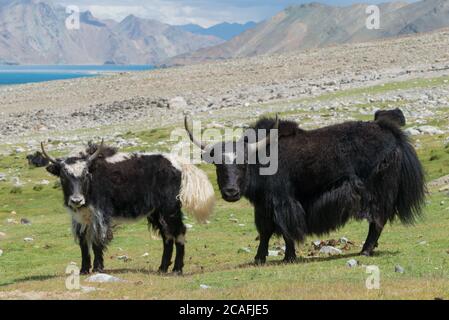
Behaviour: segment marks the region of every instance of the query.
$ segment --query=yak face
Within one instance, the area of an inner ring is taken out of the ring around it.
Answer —
[[[86,159],[78,158],[70,158],[58,163],[52,163],[47,167],[47,171],[54,175],[59,176],[64,196],[64,204],[72,210],[76,211],[88,206],[88,198],[91,182],[91,173],[90,175]]]
[[[225,142],[221,143],[218,143],[209,148],[206,148],[202,155],[203,161],[214,164],[216,168],[217,180],[223,199],[229,202],[235,202],[240,200],[246,189],[246,180],[248,163],[247,159],[248,149],[246,145],[241,145],[237,142]]]

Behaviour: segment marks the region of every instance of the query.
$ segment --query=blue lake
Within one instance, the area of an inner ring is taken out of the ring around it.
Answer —
[[[154,69],[154,67],[149,65],[132,65],[128,66],[116,65],[84,65],[80,66],[74,65],[50,65],[28,66],[20,65],[16,66],[4,65],[0,65],[0,85],[6,85],[19,84],[48,81],[69,79],[85,77],[91,77],[100,75],[106,73],[137,71],[142,71]]]

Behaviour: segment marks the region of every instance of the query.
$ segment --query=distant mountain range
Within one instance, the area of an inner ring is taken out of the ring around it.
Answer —
[[[0,63],[19,64],[156,64],[165,59],[212,45],[220,44],[224,40],[211,35],[196,34],[185,31],[180,28],[152,20],[143,19],[130,15],[120,22],[110,20],[102,20],[95,18],[88,10],[80,15],[80,30],[70,30],[65,27],[65,22],[67,15],[64,7],[55,5],[50,2],[37,0],[0,0]]]
[[[215,36],[216,37],[225,40],[230,40],[236,36],[256,26],[256,22],[248,22],[244,24],[224,22],[213,26],[208,28],[203,27],[195,24],[190,24],[179,26],[184,30],[196,34]]]
[[[187,64],[199,62],[274,53],[286,52],[300,49],[313,48],[345,43],[360,42],[430,31],[449,26],[449,0],[426,0],[412,3],[394,2],[379,4],[380,12],[380,30],[369,30],[366,26],[367,16],[366,12],[367,4],[355,4],[351,6],[339,7],[314,3],[289,7],[272,18],[258,24],[253,28],[220,45],[201,49],[195,52],[181,55],[167,61],[168,64]]]

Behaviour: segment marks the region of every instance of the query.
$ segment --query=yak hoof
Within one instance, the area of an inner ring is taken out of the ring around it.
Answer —
[[[361,255],[369,257],[373,256],[373,251],[371,250],[364,250],[359,254]]]
[[[290,257],[285,257],[283,260],[284,263],[295,263],[297,258],[295,257],[297,256],[294,256]]]
[[[177,270],[173,269],[173,271],[172,271],[175,276],[182,276],[183,275],[183,271],[181,270]]]
[[[168,271],[168,267],[166,268],[161,267],[158,269],[158,273],[161,274],[166,274]]]
[[[81,275],[89,275],[90,273],[89,269],[81,269],[80,272]]]
[[[102,268],[94,268],[93,271],[93,273],[104,273],[104,269]]]

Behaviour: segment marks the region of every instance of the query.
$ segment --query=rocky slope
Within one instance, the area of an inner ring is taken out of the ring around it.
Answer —
[[[155,64],[166,58],[224,42],[220,39],[212,36],[193,34],[176,27],[150,20],[140,19],[131,15],[119,23],[109,20],[103,21],[96,18],[89,12],[81,13],[79,30],[68,30],[65,25],[67,15],[64,7],[54,5],[50,2],[39,0],[1,0],[0,5],[0,63],[41,64],[101,64],[105,63],[130,64]]]
[[[94,130],[107,128],[115,132],[126,131],[130,128],[155,128],[181,122],[184,112],[193,113],[200,117],[213,118],[217,121],[233,119],[253,119],[262,113],[273,111],[287,112],[291,110],[325,110],[336,114],[325,121],[339,121],[348,116],[348,112],[338,113],[338,108],[353,107],[358,114],[359,104],[372,104],[364,112],[371,115],[375,108],[382,108],[402,102],[412,101],[409,115],[425,115],[434,108],[447,108],[449,91],[440,88],[412,90],[405,88],[400,92],[382,93],[336,100],[301,102],[324,94],[335,94],[369,86],[382,85],[397,81],[432,78],[449,75],[449,30],[411,37],[288,53],[150,71],[99,77],[4,87],[0,87],[0,143],[17,141],[38,135],[54,139],[73,130]],[[446,79],[438,85],[449,88]],[[320,125],[326,122],[322,119],[318,119]]]
[[[290,7],[276,15],[272,18],[259,24],[254,28],[221,45],[203,49],[168,60],[166,64],[187,64],[204,61],[217,60],[239,57],[246,57],[263,54],[281,53],[300,49],[315,48],[338,44],[370,41],[385,38],[431,31],[449,26],[449,0],[425,0],[411,3],[394,2],[379,4],[380,12],[380,30],[369,30],[366,26],[367,17],[366,10],[368,4],[356,4],[345,7],[339,7],[314,3]]]

